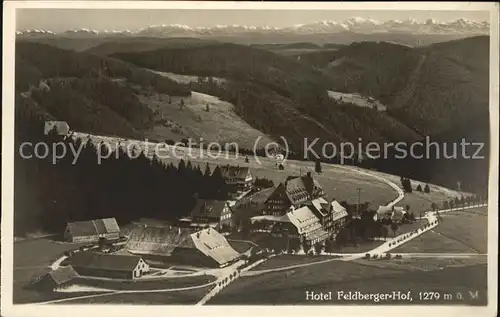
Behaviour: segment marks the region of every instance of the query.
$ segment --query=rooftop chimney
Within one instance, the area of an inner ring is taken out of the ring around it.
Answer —
[[[181,228],[179,226],[178,230],[178,234],[181,235]]]

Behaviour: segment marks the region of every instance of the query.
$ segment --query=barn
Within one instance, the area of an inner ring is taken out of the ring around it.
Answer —
[[[128,255],[118,255],[102,254],[90,252],[78,252],[68,259],[70,264],[78,274],[85,276],[122,279],[133,279],[138,278],[149,272],[149,264],[144,261],[141,257]]]
[[[65,240],[76,243],[89,243],[98,242],[100,238],[104,238],[108,240],[114,240],[119,239],[120,229],[115,218],[104,218],[106,219],[101,219],[85,221],[72,222],[67,224],[64,234]]]
[[[231,247],[223,235],[211,228],[204,229],[193,233],[191,230],[183,228],[163,227],[142,227],[133,231],[127,243],[124,248],[130,253],[138,255],[151,260],[175,264],[204,267],[224,267],[234,262],[239,259],[240,254]]]
[[[54,290],[63,288],[69,284],[74,278],[78,277],[78,274],[71,265],[67,266],[62,266],[55,270],[51,270],[40,276],[36,278],[31,282],[31,286],[35,287],[41,290]]]

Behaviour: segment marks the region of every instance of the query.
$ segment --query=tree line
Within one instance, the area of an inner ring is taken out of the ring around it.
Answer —
[[[42,142],[48,145],[50,154],[44,159],[24,159],[17,153],[15,161],[15,177],[16,181],[15,196],[15,227],[16,235],[21,235],[31,230],[43,230],[48,232],[61,233],[67,222],[114,217],[122,224],[143,217],[151,217],[172,221],[189,215],[196,202],[196,197],[207,199],[228,199],[228,189],[218,165],[212,172],[208,164],[203,171],[189,161],[181,160],[177,166],[172,163],[167,164],[154,158],[147,158],[142,151],[136,159],[132,158],[120,148],[118,156],[112,155],[98,164],[98,145],[78,139],[68,138],[64,139],[52,131],[49,135],[35,134],[28,140],[34,144]],[[68,155],[52,163],[52,148],[55,143],[63,144],[68,150],[71,146],[75,149],[83,147],[77,161],[73,164],[74,156]],[[103,146],[100,153],[105,154]]]

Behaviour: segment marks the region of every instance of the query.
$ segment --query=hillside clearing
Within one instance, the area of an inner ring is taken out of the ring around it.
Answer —
[[[217,97],[193,91],[191,96],[185,97],[178,97],[155,93],[140,94],[139,98],[141,102],[148,105],[155,113],[156,117],[154,126],[147,131],[143,131],[146,137],[162,142],[169,139],[177,142],[190,137],[194,143],[206,143],[215,142],[222,144],[236,142],[240,148],[252,149],[256,140],[262,136],[262,144],[273,142],[271,138],[251,126],[236,114],[233,104],[222,101]],[[183,105],[181,110],[181,102]]]
[[[179,83],[183,84],[187,84],[195,82],[198,82],[200,76],[178,74],[170,72],[165,72],[153,70],[149,70],[156,74],[160,75],[164,77],[167,77]],[[211,77],[216,83],[220,84],[224,83],[228,80],[223,78],[217,77]]]
[[[387,110],[387,106],[386,106],[379,101],[374,99],[370,97],[366,97],[356,93],[345,93],[333,91],[328,91],[328,96],[333,99],[347,105],[352,105],[360,107],[373,109],[378,111],[382,111],[382,112]]]

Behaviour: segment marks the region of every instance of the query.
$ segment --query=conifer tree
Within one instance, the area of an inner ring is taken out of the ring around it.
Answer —
[[[430,193],[430,188],[428,184],[426,184],[424,188],[424,192],[426,193]]]

